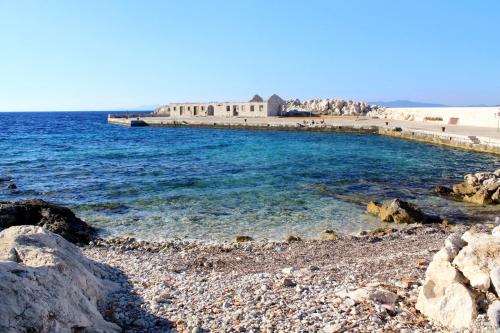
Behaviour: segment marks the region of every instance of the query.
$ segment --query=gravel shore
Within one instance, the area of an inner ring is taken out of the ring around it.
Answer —
[[[127,332],[360,332],[435,332],[443,329],[429,322],[414,309],[418,287],[422,282],[427,265],[433,254],[441,247],[446,236],[452,232],[463,232],[464,226],[419,226],[378,235],[354,236],[341,236],[333,240],[321,241],[316,240],[275,243],[260,242],[209,244],[181,241],[147,242],[124,238],[97,241],[82,250],[86,256],[103,264],[124,288],[115,294],[104,312],[106,317],[124,327]],[[361,298],[359,289],[381,297]]]

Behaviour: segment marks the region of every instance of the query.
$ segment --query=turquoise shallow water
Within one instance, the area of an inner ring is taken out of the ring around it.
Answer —
[[[16,191],[6,190],[7,183],[0,183],[1,200],[40,198],[69,206],[83,219],[101,228],[102,235],[131,234],[145,238],[184,237],[211,240],[227,239],[237,234],[248,234],[259,238],[280,239],[289,234],[315,238],[321,229],[333,229],[342,232],[352,232],[380,226],[380,222],[365,213],[364,200],[383,200],[397,197],[413,201],[429,213],[440,214],[460,223],[490,219],[498,213],[496,208],[485,209],[448,201],[433,195],[433,185],[459,182],[465,173],[482,170],[493,170],[500,167],[500,159],[492,155],[474,153],[373,135],[182,128],[126,128],[106,124],[106,112],[80,112],[76,113],[0,113],[0,175],[13,177],[18,187]]]

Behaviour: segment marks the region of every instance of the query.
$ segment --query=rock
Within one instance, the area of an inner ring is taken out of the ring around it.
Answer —
[[[495,266],[490,272],[490,279],[496,293],[499,298],[500,296],[500,266]]]
[[[493,327],[496,333],[500,333],[500,301],[498,300],[492,303],[488,308],[487,314],[491,324]]]
[[[478,188],[468,183],[461,183],[453,186],[453,191],[455,194],[464,195],[470,195],[475,193],[478,189]]]
[[[466,232],[463,237],[469,244],[463,248],[454,259],[453,263],[470,282],[471,286],[482,291],[487,291],[490,287],[490,270],[491,270],[500,265],[500,239],[488,234],[474,234]]]
[[[492,234],[492,235],[498,238],[500,238],[500,224],[498,227],[497,225],[494,229],[493,227]]]
[[[432,282],[429,281],[423,285],[420,291],[416,307],[418,310],[430,318],[448,327],[456,329],[461,329],[468,328],[477,316],[476,300],[473,295],[465,286],[460,283],[454,282],[446,285],[444,289],[438,292]]]
[[[466,195],[463,197],[463,201],[476,204],[483,205],[491,204],[493,203],[492,196],[494,193],[492,193],[485,188],[482,188],[472,195]]]
[[[422,223],[441,222],[440,218],[429,216],[424,213],[415,205],[399,199],[395,199],[391,201],[387,201],[382,204],[379,204],[375,202],[369,202],[367,206],[367,212],[373,215],[376,215],[380,217],[381,221],[385,222],[404,223]]]
[[[370,293],[369,298],[371,300],[375,302],[380,304],[384,304],[393,305],[396,301],[398,297],[395,293],[383,289],[379,289]]]
[[[8,182],[13,180],[13,178],[6,176],[0,176],[0,183],[4,182]]]
[[[337,238],[338,238],[338,236],[336,232],[332,230],[330,230],[326,229],[328,230],[323,230],[321,231],[321,235],[320,240],[325,241],[329,240],[333,240]]]
[[[444,186],[437,185],[434,190],[435,192],[436,193],[442,195],[450,195],[454,193],[452,189]]]
[[[18,189],[17,188],[16,184],[10,184],[7,186],[7,189],[12,190]]]
[[[459,234],[455,233],[450,235],[449,235],[445,241],[445,247],[451,250],[452,250],[455,255],[465,246],[468,244],[463,240]]]
[[[103,304],[107,295],[118,287],[114,282],[101,278],[107,274],[99,265],[81,255],[79,249],[58,235],[36,226],[14,226],[0,232],[0,260],[0,282],[0,328],[0,332],[121,332],[120,327],[103,319],[98,310],[98,303]],[[14,249],[19,262],[10,260]]]
[[[454,256],[454,251],[447,247],[444,247],[434,255],[433,259],[427,268],[425,280],[419,292],[416,308],[425,315],[432,319],[437,321],[446,326],[456,328],[463,328],[468,327],[477,315],[476,300],[474,296],[463,284],[465,280],[458,270],[452,266],[450,262]]]
[[[282,271],[283,274],[290,275],[296,271],[297,270],[293,267],[285,267],[287,268],[283,268]]]
[[[13,226],[26,225],[34,225],[39,226],[62,236],[69,241],[75,243],[81,243],[88,244],[94,237],[96,230],[80,219],[76,217],[70,209],[52,204],[41,200],[28,200],[28,201],[5,203],[7,202],[0,202],[0,230]]]
[[[296,285],[296,281],[295,283],[292,279],[288,278],[284,278],[282,281],[282,284],[286,287],[295,287]]]
[[[300,237],[292,235],[289,235],[288,237],[287,235],[286,242],[291,242],[302,241],[302,239]]]
[[[253,238],[249,236],[243,235],[239,235],[235,237],[235,241],[239,243],[245,242],[249,242],[253,241]]]
[[[357,303],[360,303],[368,299],[370,295],[368,289],[364,288],[360,288],[353,291],[349,292],[348,292],[347,296]]]

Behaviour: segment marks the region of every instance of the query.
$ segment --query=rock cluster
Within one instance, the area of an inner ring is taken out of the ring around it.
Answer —
[[[315,99],[307,100],[302,102],[298,99],[287,101],[287,110],[291,111],[300,109],[303,110],[310,111],[317,114],[332,115],[374,115],[384,111],[383,107],[375,105],[370,105],[365,102],[354,101],[350,100],[334,99],[326,98],[328,99]]]
[[[452,329],[459,329],[470,328],[479,313],[487,311],[491,323],[497,332],[500,330],[500,226],[497,226],[491,234],[478,232],[473,228],[463,234],[451,234],[445,241],[445,246],[435,254],[432,261],[427,268],[425,281],[419,292],[416,308],[430,318]]]
[[[95,234],[95,230],[85,222],[75,216],[75,215],[70,209],[49,203],[42,200],[28,200],[19,202],[0,202],[0,230],[13,226],[26,225],[34,225],[39,226],[62,236],[67,240],[73,243],[79,243],[88,244],[93,238]]]
[[[428,215],[423,212],[414,204],[398,199],[393,199],[395,200],[387,201],[381,204],[373,201],[369,202],[367,206],[367,212],[380,218],[382,222],[407,223],[409,224],[414,223],[438,223],[443,221],[441,218]]]
[[[61,237],[40,227],[32,226],[17,226],[0,231],[0,332],[118,332],[122,331],[116,324],[106,321],[98,310],[98,306],[103,303],[108,293],[115,289],[116,284],[106,278],[106,272],[97,264],[83,256],[78,248]]]
[[[435,192],[441,195],[449,196],[456,200],[482,205],[500,204],[500,169],[493,172],[480,172],[473,174],[468,174],[464,176],[464,182],[454,185],[452,189],[442,186],[436,186]]]

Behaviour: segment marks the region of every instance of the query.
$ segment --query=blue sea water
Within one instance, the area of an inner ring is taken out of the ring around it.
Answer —
[[[460,181],[465,173],[482,170],[493,170],[500,167],[500,158],[492,155],[475,153],[373,135],[190,128],[131,128],[107,125],[105,112],[54,112],[50,113],[0,113],[0,176],[12,177],[18,188],[14,190],[7,190],[8,182],[0,183],[0,197],[1,201],[39,198],[68,206],[81,218],[100,228],[103,235],[132,235],[149,239],[178,237],[211,240],[229,239],[238,234],[251,235],[259,239],[281,239],[289,234],[316,238],[323,229],[351,232],[379,227],[381,223],[365,213],[364,201],[400,198],[414,202],[428,213],[439,214],[461,223],[489,219],[498,213],[496,208],[482,208],[439,198],[432,193],[436,184],[449,184]]]

